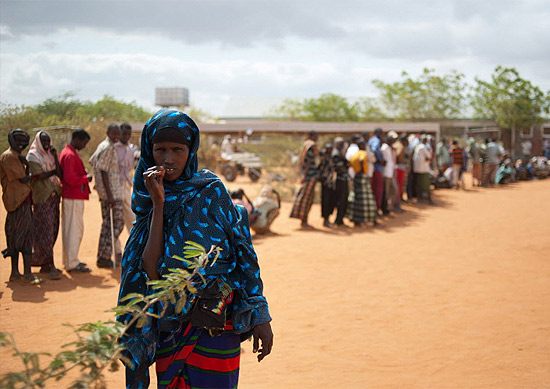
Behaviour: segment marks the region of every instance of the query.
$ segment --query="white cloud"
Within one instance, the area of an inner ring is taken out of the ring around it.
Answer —
[[[497,65],[517,67],[521,75],[544,89],[550,89],[550,23],[550,12],[544,1],[527,1],[419,0],[415,2],[359,0],[327,1],[236,0],[230,1],[98,1],[78,0],[21,1],[5,0],[0,3],[0,78],[0,101],[5,102],[33,104],[69,90],[77,91],[80,99],[97,99],[106,94],[152,107],[155,86],[181,86],[189,88],[192,104],[219,114],[230,96],[246,96],[309,97],[328,92],[349,96],[373,95],[372,79],[396,81],[404,69],[414,76],[427,66],[441,73],[456,69],[472,79],[476,76],[486,79]]]

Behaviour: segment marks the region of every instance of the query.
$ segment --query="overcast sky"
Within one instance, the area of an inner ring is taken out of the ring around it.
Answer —
[[[272,0],[172,1],[0,0],[0,102],[31,105],[68,91],[74,91],[78,99],[96,101],[106,94],[128,102],[133,101],[152,110],[154,106],[154,87],[188,87],[192,105],[221,116],[230,97],[316,97],[327,91],[348,97],[377,96],[371,80],[398,81],[403,69],[416,77],[424,67],[434,68],[440,75],[456,69],[472,81],[475,76],[488,80],[497,64],[517,68],[521,75],[546,91],[550,89],[550,3],[546,0],[429,0],[403,1],[339,0],[293,1]]]

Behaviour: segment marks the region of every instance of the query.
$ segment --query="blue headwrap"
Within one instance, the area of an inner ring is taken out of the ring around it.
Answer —
[[[152,138],[158,132],[168,128],[179,129],[191,144],[188,161],[181,176],[173,182],[164,181],[165,197],[163,226],[165,251],[163,256],[159,259],[157,268],[161,277],[171,269],[184,267],[185,263],[174,258],[178,256],[183,257],[184,241],[194,241],[209,250],[215,244],[223,249],[215,265],[204,269],[205,278],[218,278],[228,283],[234,291],[231,319],[235,333],[246,334],[255,326],[271,320],[263,293],[263,288],[257,258],[252,246],[246,210],[241,206],[234,206],[227,190],[219,178],[208,170],[197,171],[198,163],[197,154],[200,138],[199,129],[190,117],[180,111],[160,110],[146,123],[141,136],[141,158],[135,171],[132,201],[132,208],[136,215],[136,220],[125,248],[123,258],[119,299],[130,293],[138,293],[146,295],[151,292],[146,285],[147,276],[142,267],[142,254],[148,239],[152,202],[144,183],[143,174],[148,168],[155,165],[152,152]],[[160,333],[179,326],[191,308],[194,295],[189,295],[188,302],[181,314],[176,314],[173,307],[168,307],[166,315],[160,320],[149,319],[148,324],[142,328],[132,327],[121,340],[127,348],[127,356],[134,364],[133,371],[143,370],[153,363]],[[117,319],[124,322],[131,318],[126,315]],[[152,307],[153,312],[160,313],[159,307]]]

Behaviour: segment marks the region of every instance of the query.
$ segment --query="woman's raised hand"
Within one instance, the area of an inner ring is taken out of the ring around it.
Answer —
[[[164,203],[164,189],[163,180],[165,173],[164,167],[160,166],[154,166],[147,169],[143,174],[145,186],[151,197],[153,204],[160,204]]]

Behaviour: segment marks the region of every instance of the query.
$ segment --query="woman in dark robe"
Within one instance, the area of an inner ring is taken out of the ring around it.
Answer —
[[[148,281],[162,278],[173,268],[187,268],[187,263],[176,258],[184,256],[183,252],[186,241],[193,241],[209,250],[213,245],[221,248],[220,256],[214,265],[203,268],[208,287],[201,285],[194,294],[188,290],[187,301],[180,314],[173,305],[169,305],[161,319],[150,318],[143,328],[132,327],[121,340],[126,348],[126,356],[131,362],[126,368],[127,388],[145,388],[149,385],[148,367],[156,362],[158,388],[225,388],[236,387],[239,373],[240,341],[254,336],[253,348],[260,362],[271,350],[273,339],[267,302],[264,296],[258,261],[251,242],[246,209],[233,205],[229,194],[220,179],[208,170],[197,171],[198,162],[199,130],[194,121],[182,112],[163,110],[154,115],[144,127],[141,140],[141,158],[135,173],[132,206],[137,218],[124,251],[119,299],[131,293],[149,294]],[[221,328],[211,328],[206,325],[197,325],[192,310],[199,295],[212,286],[217,287],[224,297],[222,304],[227,310]],[[132,318],[125,315],[118,318],[125,323]]]

